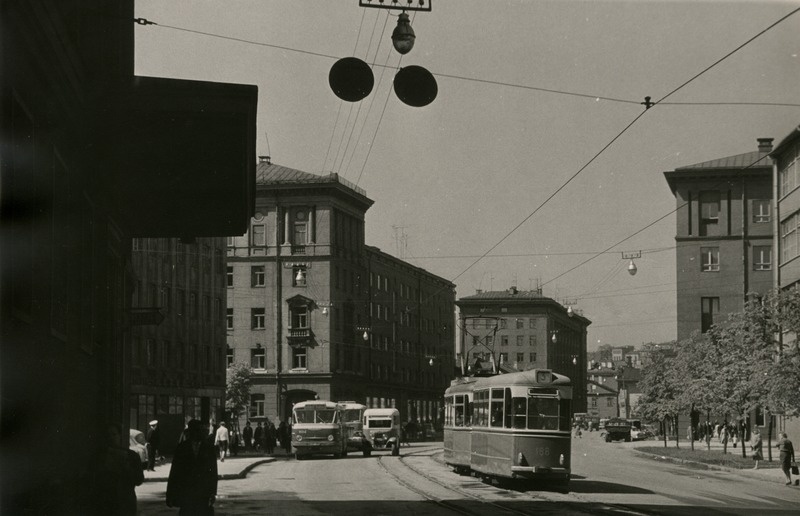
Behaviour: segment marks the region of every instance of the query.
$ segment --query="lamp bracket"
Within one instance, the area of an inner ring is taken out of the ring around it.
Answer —
[[[431,12],[432,6],[432,0],[359,0],[359,6],[363,7],[384,9],[395,10],[412,11]]]

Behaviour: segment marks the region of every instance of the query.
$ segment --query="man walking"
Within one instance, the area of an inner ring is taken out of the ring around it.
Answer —
[[[153,420],[149,422],[149,427],[146,433],[146,437],[148,456],[147,470],[154,471],[156,455],[160,448],[160,433],[158,427],[158,420]]]
[[[229,435],[229,431],[226,426],[226,422],[221,422],[219,427],[216,432],[214,443],[217,447],[219,451],[220,462],[224,462],[226,454],[228,449]]]
[[[202,421],[194,419],[188,422],[186,433],[188,438],[177,446],[173,459],[168,481],[166,495],[166,504],[170,507],[180,507],[179,515],[192,516],[213,516],[214,512],[213,507],[217,491],[217,477],[218,473],[215,453],[213,445],[207,440],[208,428]]]

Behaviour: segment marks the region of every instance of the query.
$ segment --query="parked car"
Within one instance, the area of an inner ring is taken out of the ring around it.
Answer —
[[[655,434],[648,428],[645,427],[640,429],[631,428],[631,440],[636,441],[646,440],[655,438]]]
[[[144,469],[146,468],[148,457],[148,453],[146,443],[146,439],[144,433],[135,429],[130,429],[129,436],[129,449],[137,453],[141,461]]]

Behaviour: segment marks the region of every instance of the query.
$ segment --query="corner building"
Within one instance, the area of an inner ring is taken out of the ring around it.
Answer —
[[[436,423],[440,417],[441,397],[452,376],[455,286],[450,282],[365,244],[365,213],[373,203],[362,189],[333,174],[321,176],[276,165],[264,157],[257,167],[256,211],[246,235],[229,238],[227,253],[227,364],[247,363],[253,368],[249,420],[286,419],[294,403],[315,398],[338,401],[353,400],[371,407],[397,407],[402,419]]]
[[[466,363],[472,364],[477,360],[485,360],[488,354],[492,356],[496,364],[520,370],[539,368],[550,369],[571,379],[573,387],[573,412],[586,412],[587,402],[587,356],[586,352],[587,328],[592,322],[579,314],[570,312],[555,300],[542,295],[541,291],[520,291],[514,286],[505,291],[478,291],[473,295],[460,298],[456,303],[459,308],[459,324],[462,329],[462,340],[459,347]]]
[[[678,168],[664,173],[677,203],[676,222],[677,335],[680,341],[696,331],[704,333],[714,324],[724,321],[729,313],[742,310],[748,295],[765,293],[772,288],[774,263],[773,252],[774,199],[772,181],[773,170],[769,154],[772,150],[772,138],[760,138],[757,150]]]

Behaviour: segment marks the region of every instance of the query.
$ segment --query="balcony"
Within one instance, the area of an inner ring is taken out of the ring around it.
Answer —
[[[287,340],[289,345],[295,347],[303,347],[312,345],[314,341],[313,337],[313,333],[310,328],[289,328],[288,331]]]

